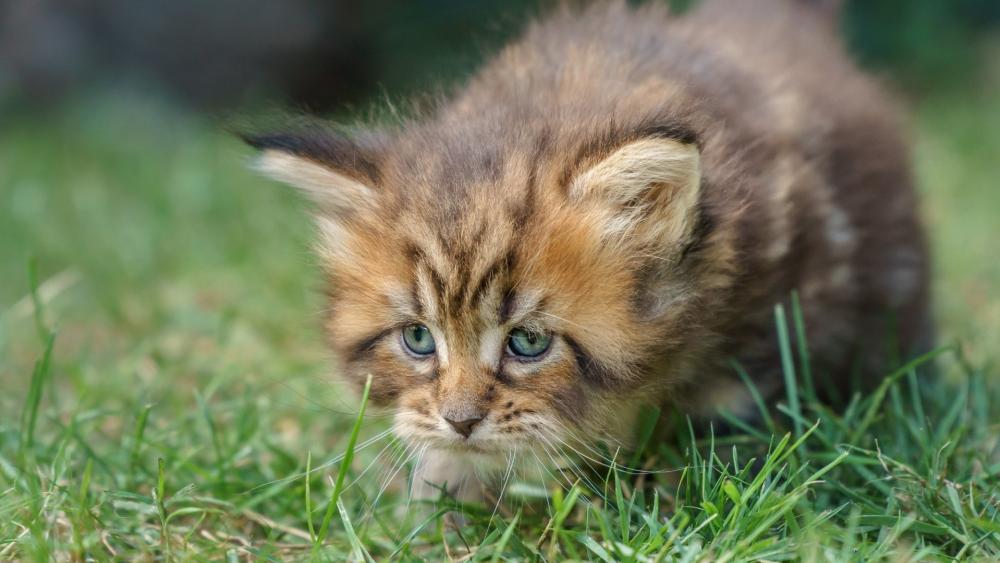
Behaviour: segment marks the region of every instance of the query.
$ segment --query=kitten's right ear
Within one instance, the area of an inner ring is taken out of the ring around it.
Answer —
[[[373,205],[379,180],[375,150],[338,133],[326,130],[250,135],[242,135],[243,140],[260,151],[254,162],[254,168],[266,176],[302,190],[325,212],[343,216]]]

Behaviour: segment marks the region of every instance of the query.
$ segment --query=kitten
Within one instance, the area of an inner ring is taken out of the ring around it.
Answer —
[[[395,433],[427,451],[415,480],[417,496],[433,495],[441,485],[465,500],[478,498],[482,475],[505,468],[508,458],[599,439],[624,440],[641,404],[650,403],[698,415],[722,407],[748,415],[754,411],[744,385],[734,376],[731,359],[743,365],[768,400],[784,395],[773,310],[798,290],[815,373],[831,395],[847,391],[852,372],[870,380],[884,375],[892,346],[905,355],[926,347],[929,333],[926,250],[904,146],[892,102],[847,60],[824,3],[803,0],[709,1],[676,18],[658,4],[633,9],[620,1],[557,11],[502,51],[460,90],[428,114],[387,130],[348,136],[320,126],[248,137],[264,174],[303,189],[316,201],[320,259],[329,281],[329,307],[325,325],[343,377],[359,386],[372,374],[371,401],[395,409]]]

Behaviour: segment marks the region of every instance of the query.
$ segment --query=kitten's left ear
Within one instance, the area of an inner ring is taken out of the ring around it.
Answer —
[[[329,130],[311,130],[311,131],[254,135],[243,135],[243,139],[251,146],[261,151],[253,164],[256,169],[267,176],[300,189],[323,211],[338,217],[347,215],[374,204],[379,177],[376,150],[371,146]]]
[[[691,235],[696,219],[701,179],[700,156],[696,144],[672,138],[650,136],[629,142],[621,146],[576,177],[569,186],[569,196],[577,201],[594,203],[607,214],[604,223],[605,236],[615,238],[629,233],[633,237],[637,235],[659,245],[671,246],[684,243]]]

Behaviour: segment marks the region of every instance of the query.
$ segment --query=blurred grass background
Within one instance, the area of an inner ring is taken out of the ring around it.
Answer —
[[[308,246],[311,231],[304,203],[291,191],[254,177],[244,166],[249,152],[220,128],[217,117],[275,107],[311,108],[339,117],[362,114],[369,106],[458,80],[541,7],[532,2],[385,1],[361,4],[290,2],[314,42],[288,40],[297,30],[269,31],[266,20],[251,24],[281,56],[246,46],[223,29],[241,17],[280,21],[273,3],[261,1],[260,15],[238,3],[139,2],[126,9],[120,1],[96,2],[95,13],[76,14],[55,2],[15,3],[0,8],[0,136],[0,482],[16,435],[32,365],[43,352],[33,324],[27,271],[30,256],[37,260],[45,320],[59,332],[40,428],[52,435],[63,435],[96,461],[95,470],[112,489],[147,490],[155,477],[155,458],[168,454],[172,468],[215,480],[234,491],[300,470],[307,450],[323,456],[343,446],[345,422],[356,407],[330,383],[319,327],[319,281]],[[1000,3],[991,0],[851,2],[844,31],[859,61],[894,84],[911,108],[914,161],[935,257],[935,298],[943,341],[959,340],[973,363],[995,374],[1000,340],[1000,197],[996,169],[1000,146]],[[60,45],[44,47],[40,62],[22,54],[47,43],[13,22],[51,21],[34,32],[64,31],[77,58],[59,62]],[[130,435],[145,406],[152,405],[146,444],[134,450]],[[115,468],[133,462],[143,484]],[[207,14],[194,25],[180,16],[200,9]],[[121,30],[129,25],[156,27],[157,33]],[[236,69],[215,74],[197,67]],[[286,64],[301,53],[308,63]],[[298,498],[281,501],[295,511]]]
[[[0,76],[0,306],[5,312],[2,373],[16,385],[16,374],[38,352],[18,340],[27,308],[26,257],[35,255],[50,288],[65,289],[51,314],[64,326],[60,352],[67,354],[71,337],[95,353],[177,322],[205,323],[213,316],[245,323],[263,345],[278,351],[316,339],[314,276],[307,245],[309,228],[298,198],[245,171],[246,151],[220,128],[218,116],[252,115],[262,108],[313,108],[344,119],[390,100],[457,82],[547,4],[528,1],[331,2],[321,6],[298,0],[281,5],[265,0],[227,20],[237,5],[225,0],[211,3],[146,1],[126,9],[120,0],[101,0],[88,11],[48,2],[14,2],[1,9]],[[942,333],[975,344],[1000,342],[1000,261],[995,258],[1000,202],[993,166],[1000,147],[1000,41],[996,33],[1000,4],[991,0],[848,2],[843,29],[857,60],[892,83],[913,111],[914,158],[935,250]],[[301,62],[282,72],[274,69],[297,55]],[[226,66],[235,69],[209,77],[205,71]],[[70,45],[80,48],[73,56],[63,53]],[[259,34],[241,37],[230,28]],[[62,29],[64,38],[43,35]],[[693,3],[674,1],[679,10]]]

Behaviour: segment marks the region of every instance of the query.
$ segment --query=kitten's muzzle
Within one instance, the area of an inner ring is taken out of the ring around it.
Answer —
[[[444,420],[457,432],[463,437],[468,438],[471,434],[476,424],[483,420],[486,416],[476,416],[469,418],[453,419],[445,415],[443,415]]]
[[[438,411],[441,418],[445,421],[463,438],[468,439],[472,434],[477,424],[486,418],[489,412],[489,403],[487,396],[490,381],[484,378],[470,376],[471,370],[459,370],[446,371],[442,376],[442,384],[438,391],[439,406]]]

